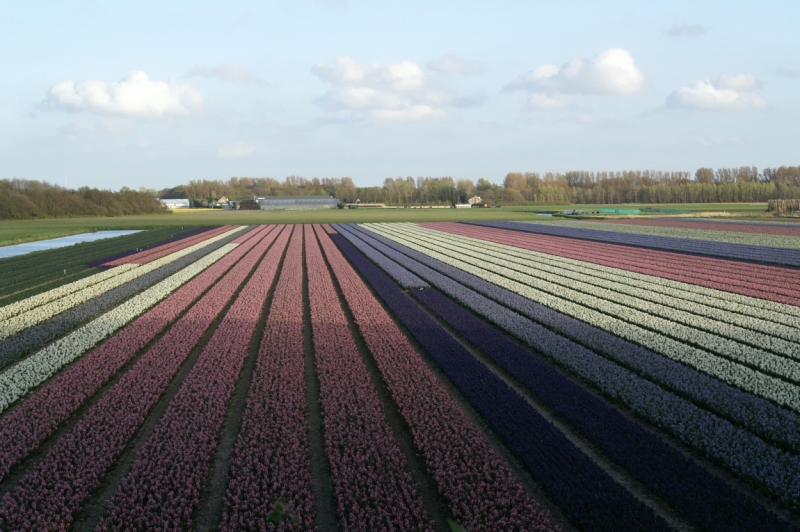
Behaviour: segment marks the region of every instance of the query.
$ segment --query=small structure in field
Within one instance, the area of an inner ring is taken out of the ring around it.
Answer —
[[[386,205],[382,203],[364,203],[356,202],[358,203],[353,203],[346,205],[350,209],[367,209],[386,208]]]
[[[332,209],[338,208],[339,200],[332,197],[317,195],[313,196],[271,196],[254,198],[261,210],[309,210]]]
[[[190,208],[190,203],[188,199],[159,199],[160,202],[165,206],[170,209],[175,209]]]

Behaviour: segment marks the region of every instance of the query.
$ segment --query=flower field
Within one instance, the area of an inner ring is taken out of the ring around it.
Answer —
[[[148,231],[108,244],[107,254],[88,246],[84,262],[61,249],[41,253],[36,262],[0,261],[0,271],[11,272],[0,291],[0,531],[125,530],[217,530],[632,531],[637,530],[800,531],[800,232],[793,226],[655,219],[644,221],[523,223],[511,222],[227,226]]]

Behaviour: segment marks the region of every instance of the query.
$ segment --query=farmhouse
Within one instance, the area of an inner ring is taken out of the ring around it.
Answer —
[[[190,204],[188,199],[158,199],[161,203],[170,209],[174,209],[189,208]]]
[[[473,207],[482,207],[484,206],[483,201],[481,197],[476,195],[471,198],[467,201],[470,206]]]

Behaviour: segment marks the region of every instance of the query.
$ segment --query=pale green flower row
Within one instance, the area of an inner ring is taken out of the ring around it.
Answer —
[[[785,248],[800,248],[800,239],[794,236],[748,233],[694,229],[687,229],[668,227],[659,227],[606,223],[576,220],[566,220],[554,219],[546,221],[527,221],[523,223],[557,225],[562,226],[607,231],[693,239]]]
[[[794,326],[771,322],[751,314],[762,314],[761,309],[750,309],[743,305],[735,305],[735,309],[724,309],[693,301],[690,296],[692,285],[684,284],[684,288],[667,288],[659,286],[658,278],[652,276],[646,281],[625,278],[627,271],[608,267],[588,267],[587,263],[553,256],[478,239],[419,228],[432,241],[440,243],[457,252],[467,249],[491,262],[591,294],[602,296],[652,314],[758,347],[764,347],[779,354],[793,358],[800,358],[800,319],[790,315],[783,318]],[[557,280],[547,274],[556,275]],[[624,298],[631,295],[634,299]]]
[[[56,373],[64,366],[73,361],[156,304],[236,248],[239,244],[229,243],[214,251],[99,317],[16,364],[0,374],[0,412],[5,411],[9,406]]]
[[[471,253],[461,253],[454,257],[437,251],[421,244],[417,235],[411,236],[408,232],[392,230],[385,224],[369,224],[369,229],[406,246],[553,309],[652,350],[751,393],[771,400],[800,412],[800,387],[775,377],[770,376],[722,357],[605,313],[607,303],[599,299],[595,308],[585,306],[574,302],[567,293],[559,297],[490,271],[484,267],[478,267],[466,261]]]
[[[8,319],[13,316],[75,292],[82,289],[118,275],[124,272],[138,267],[138,264],[124,264],[73,282],[69,283],[0,308],[0,322]]]
[[[120,271],[113,277],[102,279],[101,281],[64,296],[0,322],[0,341],[27,328],[42,322],[58,314],[161,267],[245,229],[244,227],[239,227],[208,239],[146,264],[133,268]]]

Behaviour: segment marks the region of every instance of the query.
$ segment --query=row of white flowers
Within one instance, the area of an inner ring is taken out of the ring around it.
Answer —
[[[775,377],[770,376],[704,350],[681,342],[659,333],[612,316],[604,312],[605,302],[599,299],[597,308],[591,308],[574,302],[568,297],[557,297],[503,276],[465,262],[463,253],[456,258],[421,245],[417,237],[390,230],[385,224],[369,225],[371,230],[415,250],[488,281],[555,310],[585,322],[694,368],[746,391],[771,400],[800,412],[800,387]]]
[[[138,267],[140,265],[134,264],[124,264],[58,287],[5,306],[0,308],[0,322],[11,317],[54,300],[58,299],[82,289],[118,275],[124,272]]]
[[[572,270],[580,272],[591,272],[596,276],[663,294],[670,295],[712,307],[743,315],[755,317],[771,324],[780,324],[788,326],[793,330],[800,328],[800,307],[767,300],[664,278],[564,257],[551,255],[488,241],[476,236],[469,240],[485,248],[497,249],[516,257],[528,258],[566,270]],[[439,231],[432,231],[449,239],[452,234]]]
[[[146,264],[130,269],[119,271],[115,276],[105,279],[65,296],[12,317],[0,323],[0,340],[6,338],[27,328],[42,322],[58,314],[152,271],[238,232],[244,230],[244,227],[239,227],[206,240]]]
[[[60,368],[73,361],[166,297],[236,248],[239,244],[229,243],[216,250],[87,324],[44,348],[17,364],[0,373],[0,412],[4,411],[13,403],[56,373]]]
[[[497,245],[477,239],[420,229],[424,234],[427,242],[458,252],[466,249],[491,262],[552,282],[559,283],[583,292],[603,297],[673,321],[756,346],[761,346],[788,357],[800,359],[800,318],[795,319],[795,327],[772,323],[763,319],[686,300],[682,297],[688,290],[674,290],[669,293],[655,292],[648,286],[636,286],[620,281],[623,270],[613,272],[584,268],[577,264],[561,264],[555,259],[544,254],[528,255],[522,250],[508,246]]]

